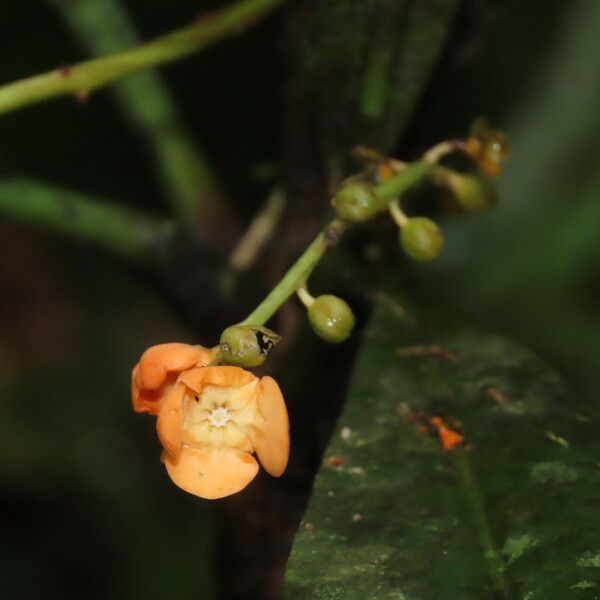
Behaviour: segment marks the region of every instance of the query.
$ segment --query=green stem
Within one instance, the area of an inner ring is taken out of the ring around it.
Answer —
[[[14,82],[0,87],[0,115],[46,99],[71,93],[86,93],[131,73],[173,61],[200,50],[219,40],[242,30],[257,21],[266,14],[282,4],[285,0],[242,0],[224,9],[207,15],[193,24],[157,38],[153,41],[128,51],[84,62],[74,66],[61,68]]]
[[[124,80],[113,88],[116,101],[128,124],[132,124],[142,135],[154,154],[161,182],[177,214],[194,224],[204,224],[208,228],[211,214],[227,212],[219,221],[227,221],[233,217],[225,209],[220,186],[203,152],[187,134],[179,118],[177,108],[156,69],[138,73]],[[92,55],[99,56],[125,51],[140,44],[140,38],[132,22],[118,0],[49,0],[57,9],[79,39]]]
[[[418,161],[409,164],[405,169],[390,179],[375,186],[373,190],[376,196],[381,199],[390,200],[400,197],[407,189],[418,183],[426,177],[434,169],[432,165],[424,161]]]
[[[348,225],[335,218],[322,230],[276,286],[256,308],[241,324],[259,326],[264,325],[279,308],[306,280],[326,251],[339,240],[339,238]]]
[[[13,179],[0,183],[0,215],[25,224],[63,235],[70,238],[95,244],[124,260],[143,266],[147,265],[158,258],[158,253],[165,239],[174,233],[174,226],[171,222],[156,218],[75,192],[26,179]]]
[[[241,324],[259,326],[266,323],[286,300],[302,286],[327,250],[336,243],[350,224],[337,219],[335,219],[326,226],[268,295]],[[407,165],[405,169],[387,181],[372,188],[375,194],[380,200],[392,200],[401,196],[408,189],[422,180],[430,173],[432,166],[424,161],[418,161]]]

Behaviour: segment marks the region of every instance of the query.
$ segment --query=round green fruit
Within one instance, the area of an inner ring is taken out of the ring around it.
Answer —
[[[343,300],[333,295],[323,295],[316,298],[312,304],[308,309],[308,317],[312,327],[316,334],[323,339],[329,342],[336,343],[340,343],[346,340],[350,335],[355,324],[355,318],[352,310],[348,304]]]

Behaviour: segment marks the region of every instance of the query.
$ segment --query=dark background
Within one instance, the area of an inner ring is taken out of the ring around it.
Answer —
[[[2,527],[0,582],[3,597],[48,597],[278,597],[283,565],[335,407],[341,398],[359,338],[335,352],[305,332],[286,361],[296,372],[281,375],[296,431],[304,431],[305,421],[317,422],[310,435],[295,440],[289,473],[279,482],[263,475],[245,493],[220,503],[202,502],[175,489],[163,472],[152,420],[131,413],[128,392],[130,370],[143,349],[156,342],[178,340],[214,344],[194,333],[153,282],[93,249],[0,220],[0,500]],[[475,116],[486,115],[509,135],[513,151],[499,185],[501,203],[492,213],[443,221],[447,249],[438,264],[414,269],[422,285],[462,309],[484,327],[507,334],[538,352],[592,402],[598,400],[600,333],[600,169],[600,45],[597,34],[600,6],[595,0],[471,1],[461,6],[441,60],[397,148],[400,157],[409,159],[442,138],[462,135]],[[263,201],[275,180],[285,176],[286,127],[284,92],[288,93],[290,44],[285,16],[279,15],[240,35],[161,71],[191,136],[200,140],[244,223]],[[0,116],[0,172],[5,176],[19,174],[115,200],[159,214],[167,214],[149,151],[114,106],[109,90],[100,90],[82,105],[66,97]],[[88,57],[49,2],[25,0],[0,5],[0,81],[6,82]],[[204,1],[147,2],[123,1],[145,40],[190,21],[209,6]],[[317,396],[335,397],[329,406],[303,409],[309,376],[321,382]],[[368,313],[358,306],[360,324]],[[239,316],[252,308],[242,302]]]

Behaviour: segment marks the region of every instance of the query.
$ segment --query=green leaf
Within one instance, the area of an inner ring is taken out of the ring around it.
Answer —
[[[597,431],[598,416],[571,394],[563,381],[527,350],[492,334],[480,332],[443,308],[421,308],[407,319],[401,306],[388,297],[384,306],[377,307],[366,332],[347,401],[315,482],[313,494],[293,547],[286,575],[286,598],[420,600],[514,598],[532,600],[559,598],[595,598],[600,591],[600,438]],[[429,418],[436,415],[464,435],[464,442],[452,451],[444,451]]]

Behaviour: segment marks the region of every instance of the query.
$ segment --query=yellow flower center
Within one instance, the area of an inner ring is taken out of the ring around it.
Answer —
[[[209,423],[216,427],[224,427],[231,419],[228,409],[223,407],[212,409],[211,413],[208,418]]]
[[[209,446],[214,447],[231,447],[252,451],[252,444],[248,437],[248,430],[255,420],[256,406],[256,390],[257,380],[238,388],[229,387],[207,386],[199,394],[190,390],[184,399],[182,427],[183,433],[183,443],[195,447]]]

